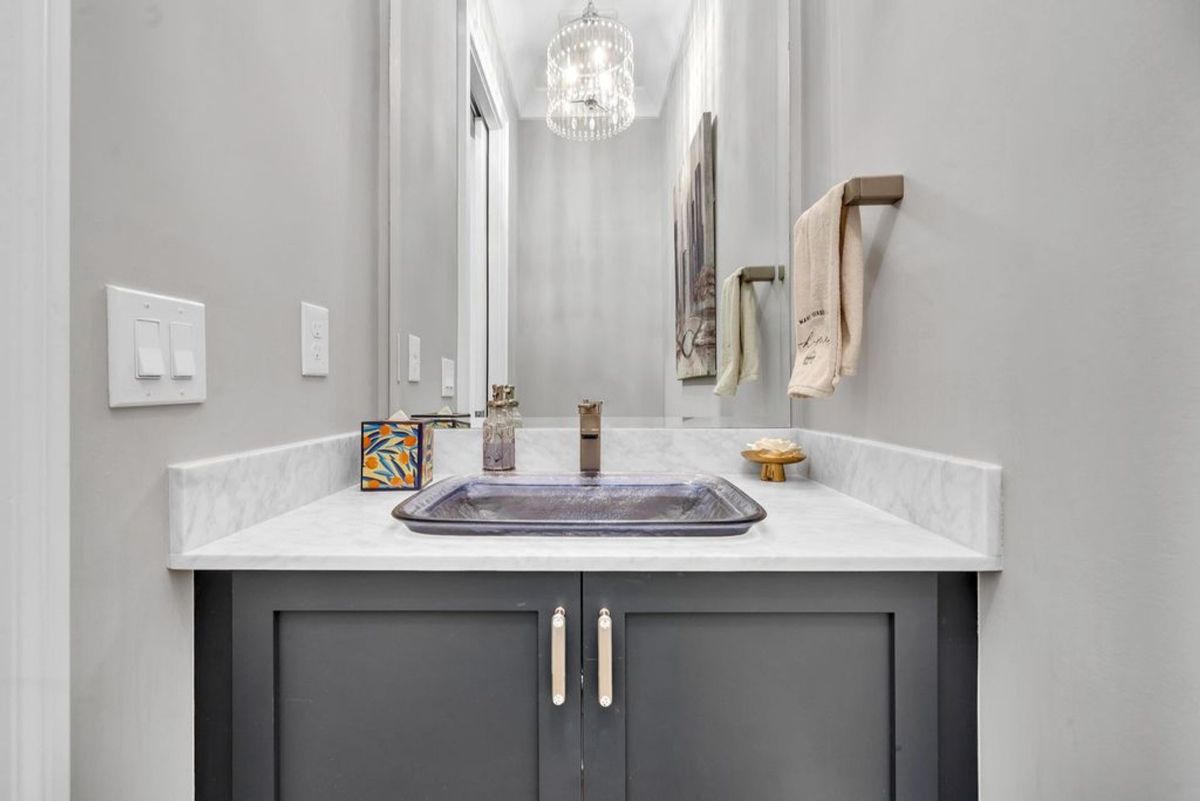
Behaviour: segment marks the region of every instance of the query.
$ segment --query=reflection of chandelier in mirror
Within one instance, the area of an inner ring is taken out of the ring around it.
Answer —
[[[598,141],[621,133],[631,125],[635,116],[633,42],[629,29],[614,19],[599,16],[590,0],[583,15],[565,24],[552,39],[547,48],[547,124],[552,131],[567,139],[579,141]]]

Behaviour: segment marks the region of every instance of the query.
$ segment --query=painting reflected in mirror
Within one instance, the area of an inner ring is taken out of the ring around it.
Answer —
[[[711,112],[701,114],[700,122],[687,153],[687,157],[674,188],[674,227],[676,347],[676,378],[684,379],[716,375],[717,370],[715,209],[714,150]]]

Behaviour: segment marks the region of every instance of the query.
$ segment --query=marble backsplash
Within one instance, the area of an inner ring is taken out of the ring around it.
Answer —
[[[994,465],[862,439],[804,429],[741,429],[609,428],[603,432],[603,470],[610,472],[697,472],[755,475],[759,468],[739,457],[745,445],[763,436],[788,436],[800,442],[810,457],[807,462],[787,469],[794,475],[801,475],[982,553],[998,557],[1001,552],[1001,469]],[[358,483],[360,458],[358,432],[340,435],[169,467],[171,551],[180,554]],[[578,470],[578,431],[570,428],[529,428],[518,431],[517,469],[536,473]],[[437,430],[435,437],[435,476],[480,471],[481,435],[480,430]]]
[[[847,436],[803,429],[793,430],[793,437],[807,452],[807,474],[810,479],[990,556],[1001,556],[1001,468],[997,465]]]
[[[190,550],[343,489],[358,481],[361,439],[358,431],[338,435],[168,466],[170,545],[172,554]]]
[[[787,432],[780,429],[734,429],[606,428],[602,435],[602,469],[607,472],[703,472],[720,474],[739,473],[756,474],[759,468],[741,458],[740,453],[746,444],[765,436],[779,436]],[[518,470],[534,472],[566,472],[579,470],[579,436],[577,428],[523,428],[518,431],[516,464]],[[438,431],[435,446],[435,469],[438,474],[476,472],[480,470],[481,454],[481,431],[475,430]]]

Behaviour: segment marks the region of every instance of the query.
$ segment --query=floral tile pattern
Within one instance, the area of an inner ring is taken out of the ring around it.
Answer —
[[[368,421],[362,423],[362,465],[360,488],[365,491],[398,490],[414,490],[422,488],[432,480],[433,464],[433,427],[427,423],[408,421]]]

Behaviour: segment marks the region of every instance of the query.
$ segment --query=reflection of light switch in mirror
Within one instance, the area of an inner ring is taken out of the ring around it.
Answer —
[[[172,363],[172,377],[176,379],[192,379],[195,375],[195,358],[193,340],[194,330],[192,324],[173,322],[170,325],[170,344]]]
[[[408,337],[408,382],[419,382],[421,375],[421,341],[419,337],[411,334]]]
[[[329,309],[302,301],[301,306],[301,336],[302,376],[328,376],[330,367],[329,328]]]
[[[442,358],[441,363],[442,368],[441,387],[441,396],[444,398],[451,398],[455,396],[455,382],[456,378],[455,367],[455,363],[452,359]]]
[[[205,306],[198,302],[109,285],[106,289],[108,350],[109,407],[201,403],[206,397]]]
[[[163,356],[160,335],[160,321],[151,319],[137,319],[134,324],[135,356],[135,376],[139,379],[160,379],[163,374]]]

